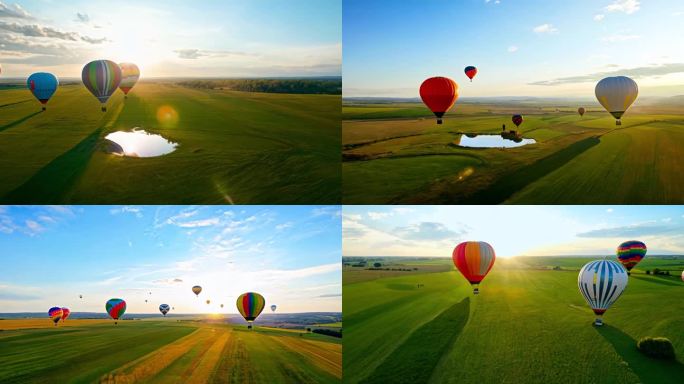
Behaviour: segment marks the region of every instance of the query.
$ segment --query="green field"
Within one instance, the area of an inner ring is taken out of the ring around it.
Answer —
[[[78,326],[5,330],[0,333],[0,383],[25,383],[62,382],[85,383],[95,382],[108,383],[173,383],[340,383],[342,375],[342,347],[338,339],[292,331],[256,328],[249,332],[245,327],[189,322],[170,321],[120,321],[118,325],[110,323]]]
[[[419,103],[353,104],[343,106],[342,140],[343,148],[343,204],[493,204],[504,203],[527,204],[646,204],[672,204],[684,202],[684,165],[678,160],[684,156],[684,106],[634,106],[624,117],[622,126],[616,127],[613,118],[599,107],[591,104],[582,118],[576,113],[577,106],[537,106],[527,102],[498,104],[460,103],[445,118],[444,125],[437,125],[429,110]],[[516,148],[464,148],[457,145],[463,133],[498,134],[506,123],[507,130],[516,128],[509,119],[513,113],[523,113],[525,120],[521,128],[524,137],[536,139],[537,143]]]
[[[365,271],[347,265],[343,270],[343,302],[346,327],[344,365],[345,383],[528,383],[680,383],[684,373],[684,300],[684,286],[679,275],[667,277],[646,275],[643,269],[656,267],[681,272],[684,267],[684,257],[665,259],[650,257],[633,272],[626,291],[604,316],[605,325],[601,328],[593,326],[594,315],[577,289],[577,272],[590,258],[530,257],[498,260],[480,287],[481,294],[474,296],[470,285],[452,266],[450,271],[439,271],[434,265],[449,266],[451,259],[429,259],[424,269],[419,262],[411,262],[424,273],[407,272],[403,277],[397,271],[380,277],[377,271],[366,271],[374,277],[366,280],[358,278]],[[669,337],[675,348],[678,361],[664,362],[644,356],[636,348],[636,341],[645,336]],[[401,258],[386,258],[384,265],[402,265]],[[346,277],[350,273],[355,274],[351,280]]]
[[[220,203],[257,204],[339,203],[340,199],[340,96],[255,93],[219,90],[201,90],[182,87],[169,83],[140,83],[125,101],[121,92],[115,93],[108,103],[108,112],[102,113],[96,99],[81,85],[62,85],[48,104],[46,112],[40,113],[40,105],[26,89],[0,89],[0,203],[147,204]],[[139,158],[114,156],[103,151],[102,138],[112,131],[131,130],[136,126],[180,144],[174,152],[159,157]],[[157,117],[160,107],[170,107],[173,112]]]

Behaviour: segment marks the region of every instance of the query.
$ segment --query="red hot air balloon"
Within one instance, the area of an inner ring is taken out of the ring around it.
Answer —
[[[518,127],[522,124],[524,120],[522,115],[517,114],[512,116],[512,122]]]
[[[63,322],[68,318],[70,314],[70,310],[68,308],[64,307],[60,309],[62,309],[63,316],[62,314],[62,322]]]
[[[495,261],[495,253],[492,247],[487,242],[469,241],[459,244],[454,250],[452,254],[452,259],[455,265],[466,279],[470,282],[473,287],[473,293],[478,295],[479,291],[478,286],[491,269]]]
[[[442,116],[451,108],[458,98],[458,86],[456,82],[446,77],[433,77],[425,80],[420,87],[420,95],[423,102],[437,117],[437,124],[442,124]]]
[[[467,66],[464,70],[464,71],[466,75],[470,80],[472,83],[472,80],[475,76],[477,73],[477,68],[473,66]]]

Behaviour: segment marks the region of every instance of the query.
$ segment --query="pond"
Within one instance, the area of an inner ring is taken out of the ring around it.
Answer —
[[[462,147],[475,148],[513,148],[536,143],[536,140],[532,139],[524,138],[513,139],[505,138],[500,135],[491,135],[493,134],[481,135],[466,134],[460,136],[460,141],[456,140],[456,144]]]
[[[164,155],[174,151],[178,144],[170,141],[159,135],[146,132],[145,130],[135,128],[131,131],[119,131],[108,134],[105,139],[115,143],[121,148],[111,152],[132,157],[152,157]]]

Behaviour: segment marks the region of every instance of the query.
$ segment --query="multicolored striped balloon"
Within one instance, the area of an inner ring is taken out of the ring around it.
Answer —
[[[578,277],[578,286],[581,293],[594,312],[596,316],[594,324],[598,326],[603,325],[602,316],[611,305],[620,297],[627,285],[628,281],[627,273],[623,267],[615,261],[607,260],[597,260],[587,263],[580,271]]]
[[[140,76],[140,71],[136,64],[132,63],[120,63],[119,66],[121,69],[122,75],[122,79],[119,87],[126,96],[137,82]]]
[[[70,310],[68,308],[64,307],[62,307],[62,322],[63,322],[68,318],[70,314]]]
[[[629,275],[632,268],[642,260],[645,256],[647,251],[647,247],[644,243],[639,241],[632,240],[624,242],[618,246],[617,251],[617,258],[619,262],[623,265]]]
[[[56,326],[58,322],[59,322],[63,315],[63,311],[61,307],[51,307],[48,312],[49,316]]]
[[[257,293],[253,292],[247,292],[239,296],[236,302],[237,308],[240,313],[245,319],[249,324],[250,322],[249,328],[251,328],[251,324],[259,315],[265,307],[265,300],[263,296]]]
[[[454,264],[466,279],[470,282],[473,287],[473,293],[478,295],[480,282],[484,279],[493,266],[496,258],[494,250],[488,243],[476,241],[461,242],[453,251],[452,258]]]
[[[56,77],[52,73],[38,72],[39,73],[34,73],[27,78],[27,86],[34,96],[43,105],[42,110],[46,110],[46,104],[56,91],[59,83]]]
[[[112,298],[106,302],[106,310],[108,314],[112,319],[117,320],[125,313],[126,309],[126,302],[122,299],[116,298]]]
[[[192,289],[193,293],[195,293],[197,297],[201,292],[202,291],[202,287],[197,285],[198,286],[193,286]]]
[[[82,72],[82,80],[87,89],[102,103],[102,112],[106,111],[106,102],[119,86],[122,79],[122,72],[120,67],[115,62],[108,60],[97,60],[89,63],[84,66]]]

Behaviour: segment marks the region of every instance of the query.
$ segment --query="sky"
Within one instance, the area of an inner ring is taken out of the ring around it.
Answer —
[[[444,76],[452,78],[459,84],[459,97],[514,96],[558,97],[594,97],[594,85],[603,77],[619,75],[631,76],[640,85],[640,96],[670,96],[684,94],[684,17],[684,2],[676,0],[406,0],[401,2],[390,0],[344,0],[343,12],[344,76],[343,93],[345,97],[417,97],[420,83],[430,76]],[[462,69],[469,65],[477,66],[478,74],[470,84]]]
[[[176,313],[238,313],[235,304],[238,295],[250,291],[261,293],[266,299],[266,305],[276,304],[280,313],[330,311],[341,312],[341,214],[339,206],[192,206],[0,206],[0,312],[42,312],[55,305],[68,307],[77,312],[104,312],[104,303],[111,298],[122,298],[127,301],[127,313],[157,313],[159,304],[164,303],[174,306]],[[190,291],[193,285],[203,286],[199,299]]]
[[[3,77],[25,77],[34,72],[43,71],[51,72],[60,77],[80,77],[82,66],[91,60],[108,59],[118,62],[134,62],[140,67],[142,77],[251,77],[274,76],[339,76],[341,72],[341,2],[337,0],[226,0],[149,2],[129,0],[108,1],[84,0],[30,0],[11,2],[1,0],[0,5],[0,61]]]
[[[450,257],[454,247],[462,241],[485,241],[492,245],[498,257],[526,256],[592,255],[603,256],[614,255],[618,244],[628,240],[639,240],[645,242],[651,255],[684,254],[684,206],[503,206],[343,206],[343,256],[419,256]]]

